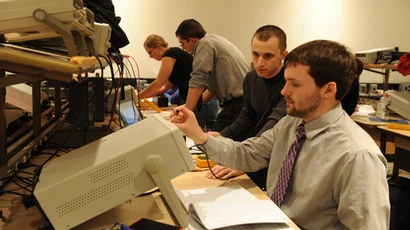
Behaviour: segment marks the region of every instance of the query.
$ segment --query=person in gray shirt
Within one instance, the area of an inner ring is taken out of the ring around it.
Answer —
[[[175,33],[182,48],[194,56],[193,65],[187,98],[185,106],[190,110],[194,110],[197,101],[202,98],[202,103],[205,103],[214,97],[218,100],[222,108],[218,115],[214,129],[216,131],[220,131],[227,126],[231,125],[239,115],[243,106],[243,95],[242,84],[245,76],[250,69],[243,55],[237,47],[226,39],[216,34],[207,34],[201,24],[194,19],[186,19],[178,27]]]
[[[355,56],[339,43],[326,40],[316,40],[304,44],[291,51],[284,60],[286,84],[280,93],[285,97],[288,115],[279,121],[275,127],[265,132],[259,137],[252,137],[240,143],[223,137],[214,137],[205,133],[197,126],[194,114],[183,107],[176,107],[171,117],[171,121],[196,143],[203,145],[209,157],[216,162],[243,171],[255,171],[268,166],[267,195],[299,226],[304,229],[389,229],[390,208],[386,166],[387,162],[375,142],[361,127],[356,124],[342,108],[340,101],[347,93],[354,78],[357,67]]]

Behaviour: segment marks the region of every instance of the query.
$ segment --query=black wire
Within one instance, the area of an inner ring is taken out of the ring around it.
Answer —
[[[188,148],[190,149],[195,147],[203,153],[205,154],[207,162],[208,167],[210,171],[215,178],[219,180],[226,180],[228,179],[223,179],[215,175],[215,173],[214,173],[210,164],[209,159],[210,159],[207,153],[205,146],[202,144],[196,144]]]
[[[83,114],[88,107],[89,105],[94,99],[96,95],[95,93],[88,101],[79,114],[77,119],[75,123],[72,127],[69,134],[66,137],[62,145],[60,146],[64,146],[68,140],[69,138],[77,127],[79,123],[81,115]],[[34,192],[36,184],[38,183],[38,180],[42,170],[43,166],[48,163],[51,159],[57,155],[61,148],[61,147],[58,149],[46,159],[46,161],[42,163],[38,170],[37,170],[33,180],[32,193]]]
[[[97,111],[96,109],[93,114],[94,114],[93,118],[91,121],[87,123],[87,125],[84,130],[84,134],[83,141],[84,145],[86,144],[86,140],[87,132],[91,124],[94,124],[95,120],[101,109],[104,105],[102,102],[100,106]],[[89,50],[88,51],[89,53],[96,58],[99,63],[101,71],[101,79],[103,79],[104,67],[102,64],[102,63],[98,56]],[[104,81],[101,85],[100,83],[99,86],[97,90],[95,92],[93,96],[93,98],[97,95],[100,90],[104,90]]]
[[[110,121],[109,125],[110,127],[111,121],[115,120],[112,118],[114,117],[115,107],[117,99],[118,94],[119,86],[115,85],[116,84],[114,74],[113,68],[111,68],[111,72],[112,76],[111,75],[112,81],[112,86],[110,91],[107,97],[111,94],[113,88],[115,88],[115,93],[113,101],[111,107]],[[122,56],[119,54],[114,54],[116,53],[110,55],[110,56],[115,62],[117,66],[118,70],[120,70],[120,66],[118,64],[115,60],[116,58],[120,59]],[[110,129],[107,129],[107,133],[108,135],[108,130]]]
[[[43,149],[60,149],[60,151],[67,153],[71,151],[69,149],[62,146],[57,143],[48,141],[43,141],[42,146]],[[41,151],[39,151],[40,153],[44,154],[48,154],[50,153],[45,153]]]
[[[159,192],[160,191],[158,187],[157,189],[147,192],[141,194],[137,197],[146,196],[152,194],[156,192]]]
[[[20,190],[20,187],[19,189],[13,190],[4,190],[1,192],[5,193],[12,194],[20,196],[22,196],[22,197],[26,195],[26,194],[15,192],[16,190]]]
[[[19,194],[21,193],[15,194],[18,192],[15,192],[22,189],[20,188],[14,188],[16,189],[12,189],[3,191],[5,193],[10,193],[16,195],[22,195],[23,196],[27,194]],[[28,185],[27,187],[29,187]]]
[[[66,152],[70,151],[66,148],[62,148],[67,141],[69,137],[75,129],[78,124],[79,118],[74,125],[71,131],[61,146],[56,143],[49,142],[47,143],[52,144],[58,148],[54,153],[48,153],[51,155],[43,164],[39,165],[34,164],[29,161],[33,156],[25,163],[28,166],[24,168],[33,167],[39,168],[33,173],[27,172],[20,169],[16,170],[9,171],[9,176],[5,178],[0,178],[0,181],[6,180],[6,182],[2,183],[1,190],[2,193],[8,193],[17,195],[21,196],[25,196],[28,194],[23,194],[14,191],[20,190],[24,190],[30,192],[30,195],[33,195],[34,190],[37,183],[43,166],[50,160],[55,156],[59,156],[58,152],[65,150]],[[11,190],[3,190],[4,185],[8,184],[8,182],[13,182],[18,188]],[[94,95],[80,113],[80,117],[85,110],[90,102],[94,99],[95,95]],[[30,178],[22,177],[17,174],[22,173],[28,174],[33,176]],[[49,92],[48,94],[47,90],[43,87],[42,87],[43,90],[47,95],[50,100]],[[110,61],[106,59],[109,64],[110,64],[111,72],[112,74],[113,72],[111,61]],[[101,60],[97,57],[101,67],[102,67]],[[45,154],[44,152],[38,151],[40,153]],[[22,185],[23,182],[26,186]],[[31,186],[31,190],[29,189]]]
[[[27,191],[31,193],[32,191],[23,186],[24,185],[19,184],[17,180],[14,180],[14,178],[15,177],[11,176],[10,177],[11,182],[12,182],[18,186],[19,188]],[[26,185],[29,186],[31,186],[31,184]],[[2,191],[5,192],[7,191]]]

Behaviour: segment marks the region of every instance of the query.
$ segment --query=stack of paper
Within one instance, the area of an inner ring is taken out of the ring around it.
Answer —
[[[357,111],[356,111],[351,115],[354,116],[367,116],[376,112],[371,105],[360,105],[357,107]]]
[[[176,190],[177,194],[191,217],[198,222],[201,227],[198,227],[198,224],[192,223],[188,229],[291,229],[286,223],[290,222],[289,218],[270,200],[259,200],[241,186],[226,186],[224,187],[209,188],[190,190]]]

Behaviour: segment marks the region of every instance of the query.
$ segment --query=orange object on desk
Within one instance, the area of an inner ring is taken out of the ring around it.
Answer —
[[[390,123],[386,126],[389,128],[394,129],[409,130],[410,130],[410,125],[406,124],[396,124]]]
[[[162,111],[159,107],[150,101],[146,99],[143,99],[143,102],[153,109],[159,113]]]
[[[196,166],[198,166],[200,168],[208,168],[209,166],[212,167],[216,165],[212,160],[208,158],[204,155],[200,155],[196,156]],[[209,161],[209,165],[208,167],[208,163]]]
[[[410,125],[401,124],[397,124],[389,123],[388,125],[387,123],[387,128],[392,129],[399,129],[406,130],[410,130]]]

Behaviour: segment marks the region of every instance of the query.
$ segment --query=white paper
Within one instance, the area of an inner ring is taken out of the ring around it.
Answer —
[[[191,229],[217,229],[230,226],[237,226],[233,229],[242,229],[239,225],[254,224],[250,225],[242,226],[242,228],[251,229],[289,229],[288,225],[279,223],[285,223],[290,222],[289,218],[270,200],[259,200],[253,195],[241,186],[226,186],[222,187],[187,190],[177,190],[176,192],[184,206],[193,218],[202,224],[205,228],[200,227],[196,224],[191,224]],[[278,223],[274,225],[270,224],[266,225],[262,223]]]
[[[371,105],[361,105],[357,107],[358,109],[359,110],[355,112],[351,115],[354,116],[367,116],[372,113],[375,113],[376,112]]]
[[[221,187],[207,188],[187,190],[176,190],[177,194],[184,206],[187,211],[190,203],[197,202],[197,203],[204,202],[211,202],[232,201],[236,201],[240,200],[247,201],[254,201],[259,200],[255,196],[239,185],[233,186],[225,186]]]

